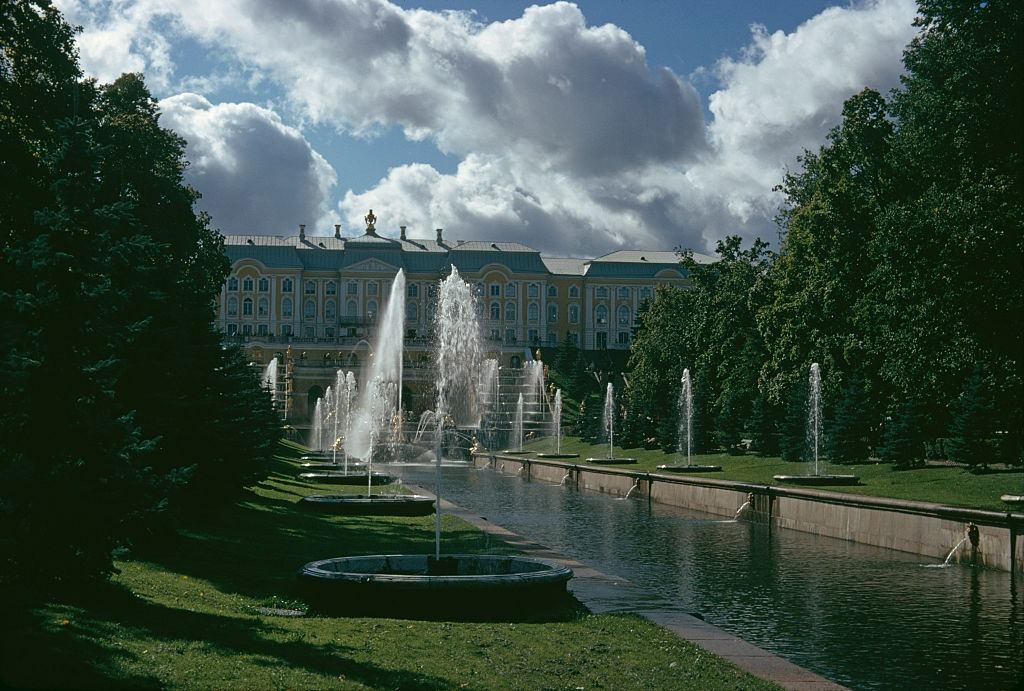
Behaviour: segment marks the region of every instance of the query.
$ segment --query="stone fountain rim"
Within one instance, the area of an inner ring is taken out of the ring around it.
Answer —
[[[838,486],[859,484],[860,480],[859,476],[847,474],[794,475],[783,474],[773,476],[774,481],[798,485],[813,486],[825,486],[834,485]]]
[[[413,562],[421,562],[425,571],[429,562],[435,556],[426,554],[397,554],[338,557],[308,562],[299,571],[300,578],[315,579],[319,581],[365,585],[385,585],[403,589],[431,589],[438,588],[461,589],[482,589],[512,587],[523,587],[566,582],[574,576],[571,568],[551,560],[517,555],[485,555],[461,553],[442,555],[441,559],[504,561],[522,562],[542,565],[547,568],[537,571],[505,574],[436,575],[418,574],[393,574],[370,571],[331,571],[321,568],[323,564],[346,561],[356,563],[361,561],[398,559]]]

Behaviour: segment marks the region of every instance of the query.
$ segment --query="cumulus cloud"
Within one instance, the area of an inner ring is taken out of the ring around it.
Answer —
[[[215,105],[202,96],[190,92],[160,100],[161,124],[174,130],[187,140],[187,157],[191,163],[186,172],[186,180],[204,194],[198,205],[212,216],[214,226],[226,233],[253,234],[285,234],[294,232],[297,223],[318,223],[327,210],[330,191],[336,180],[335,172],[323,157],[314,150],[299,131],[284,124],[275,112],[251,103],[223,103]]]
[[[469,13],[403,9],[385,0],[220,0],[197,11],[190,0],[126,0],[113,15],[128,18],[126,55],[109,45],[108,62],[151,59],[137,50],[138,36],[171,31],[231,54],[238,64],[277,84],[286,96],[287,115],[361,136],[398,125],[410,139],[431,141],[442,151],[462,159],[456,171],[447,175],[419,162],[394,168],[370,190],[346,192],[337,207],[351,227],[359,228],[366,208],[372,207],[388,228],[405,224],[424,236],[440,225],[456,236],[515,239],[552,251],[589,255],[623,245],[706,249],[726,233],[774,235],[771,221],[780,200],[769,191],[804,148],[816,148],[838,120],[843,100],[866,86],[884,90],[898,83],[901,50],[913,34],[914,0],[871,0],[824,11],[788,34],[753,26],[751,42],[739,56],[721,60],[710,71],[721,87],[709,98],[710,123],[692,84],[669,69],[649,66],[644,47],[615,25],[589,26],[578,6],[564,2],[527,8],[519,18],[482,25]],[[213,141],[205,143],[210,170],[229,170]],[[223,191],[214,186],[205,190],[208,198]],[[96,20],[96,31],[113,24]],[[289,204],[280,191],[271,197]]]

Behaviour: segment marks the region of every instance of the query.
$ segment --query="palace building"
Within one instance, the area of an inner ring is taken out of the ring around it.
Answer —
[[[291,346],[297,360],[295,393],[297,414],[323,390],[337,368],[353,369],[358,377],[361,362],[370,356],[377,318],[385,306],[392,281],[400,268],[406,273],[405,334],[407,383],[418,379],[415,372],[429,368],[433,306],[440,280],[455,266],[463,278],[476,287],[485,344],[502,367],[518,368],[537,348],[557,346],[566,337],[584,350],[629,349],[637,310],[660,284],[685,284],[686,278],[674,252],[625,250],[590,259],[544,256],[532,247],[510,242],[448,240],[438,228],[434,241],[408,238],[404,225],[397,240],[378,235],[371,210],[363,236],[343,238],[337,225],[333,236],[310,236],[300,224],[297,237],[226,235],[225,246],[232,270],[220,293],[216,323],[229,340],[241,342],[254,362],[265,363]]]

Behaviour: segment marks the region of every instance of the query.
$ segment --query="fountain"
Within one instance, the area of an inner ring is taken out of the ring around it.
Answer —
[[[433,555],[379,555],[325,559],[306,564],[298,573],[302,593],[316,611],[370,614],[384,614],[397,611],[406,616],[426,610],[448,616],[459,613],[470,613],[474,616],[490,613],[516,613],[525,608],[549,607],[552,599],[565,598],[565,584],[572,575],[572,570],[547,560],[499,555],[441,555],[441,488],[442,438],[446,429],[477,429],[480,423],[479,384],[482,350],[472,290],[453,265],[451,274],[441,283],[435,319],[436,351],[435,459],[436,467],[435,545]],[[406,291],[392,287],[393,300]],[[365,442],[364,450],[373,445],[373,438]],[[405,314],[400,305],[398,315]]]
[[[556,444],[554,453],[549,452],[536,454],[538,458],[576,458],[580,454],[572,453],[561,453],[561,427],[563,406],[561,389],[557,389],[554,398],[554,407],[552,421],[552,433]]]
[[[678,447],[681,454],[685,451],[686,463],[682,465],[658,465],[657,470],[677,472],[718,472],[723,469],[719,465],[692,464],[692,427],[693,413],[692,390],[690,371],[687,367],[683,372],[681,380],[681,388],[678,400]]]
[[[516,410],[512,432],[512,440],[515,444],[514,448],[505,450],[501,453],[508,455],[520,455],[528,453],[523,447],[524,439],[524,426],[523,422],[524,414],[524,398],[522,393],[520,393],[517,400]]]
[[[261,386],[271,394],[272,403],[276,409],[278,402],[278,358],[274,357],[267,365],[261,378]]]
[[[859,483],[859,477],[849,474],[827,474],[821,472],[823,464],[820,459],[820,451],[822,436],[822,409],[820,368],[818,363],[812,363],[810,369],[808,405],[808,426],[807,430],[808,444],[813,462],[813,473],[802,475],[776,475],[772,477],[775,481],[801,485],[824,486],[855,485]]]
[[[628,464],[635,464],[637,459],[628,457],[616,458],[614,455],[614,420],[615,416],[614,397],[614,388],[613,383],[609,382],[606,389],[606,394],[602,418],[602,424],[608,440],[609,448],[609,453],[607,458],[586,458],[588,463],[611,465]]]

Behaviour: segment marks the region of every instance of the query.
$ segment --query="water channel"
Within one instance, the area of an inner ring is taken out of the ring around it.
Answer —
[[[699,613],[708,622],[824,676],[855,689],[941,688],[1006,689],[1024,688],[1024,598],[1019,580],[1004,572],[960,566],[925,568],[936,560],[860,544],[743,522],[726,522],[717,517],[647,502],[643,497],[624,500],[468,467],[445,467],[443,479],[445,498],[521,535],[638,586],[643,598],[606,603],[621,611],[664,609]],[[433,469],[408,467],[401,471],[404,481],[432,488]]]

